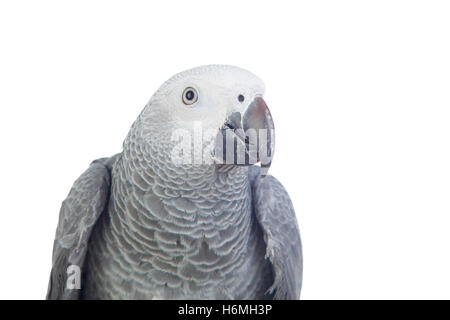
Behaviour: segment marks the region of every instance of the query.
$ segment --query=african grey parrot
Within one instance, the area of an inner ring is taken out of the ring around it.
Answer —
[[[47,295],[47,299],[299,299],[302,281],[302,252],[299,231],[293,206],[285,189],[274,177],[266,175],[274,149],[273,120],[263,98],[264,86],[261,80],[250,72],[236,67],[220,65],[210,65],[195,68],[175,75],[158,89],[134,123],[123,144],[123,151],[111,157],[96,160],[76,181],[61,207],[53,251],[53,263]],[[253,129],[264,133],[252,140],[245,133]],[[244,147],[244,156],[237,161],[239,146]],[[231,145],[225,137],[233,137]]]

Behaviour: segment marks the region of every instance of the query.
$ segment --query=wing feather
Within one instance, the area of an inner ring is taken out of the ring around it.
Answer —
[[[274,293],[274,299],[299,299],[301,290],[303,266],[302,253],[302,247],[299,230],[295,213],[291,200],[287,192],[278,180],[271,176],[261,176],[259,167],[255,166],[250,168],[250,179],[252,183],[252,189],[254,208],[254,213],[263,231],[266,248],[266,257],[271,261],[274,274],[274,281],[272,285],[269,289],[269,293]]]
[[[105,211],[108,202],[111,182],[111,169],[113,164],[119,155],[116,155],[112,157],[99,159],[92,162],[89,168],[76,180],[67,197],[62,204],[59,215],[59,220],[53,247],[52,267],[47,295],[47,299],[79,299],[80,290],[67,288],[67,273],[69,266],[76,266],[82,269],[88,248],[88,242],[93,229],[100,215]]]

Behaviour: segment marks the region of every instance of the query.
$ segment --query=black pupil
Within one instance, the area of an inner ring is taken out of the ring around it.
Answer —
[[[238,97],[238,101],[241,102],[245,101],[244,100],[244,97],[241,93]]]
[[[193,100],[195,95],[193,91],[192,90],[188,90],[190,91],[187,91],[185,97],[186,95],[186,99],[190,101]]]

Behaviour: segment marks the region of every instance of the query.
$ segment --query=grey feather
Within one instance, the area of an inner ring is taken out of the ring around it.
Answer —
[[[266,248],[266,256],[271,262],[274,273],[274,281],[272,285],[267,291],[274,292],[274,299],[299,299],[302,283],[303,260],[302,255],[302,248],[299,230],[293,206],[288,194],[282,185],[272,176],[261,176],[259,167],[254,166],[250,168],[249,174],[252,185],[253,200],[254,206],[254,213],[263,231]]]
[[[271,176],[262,177],[259,167],[251,167],[251,161],[242,166],[220,162],[215,153],[217,126],[232,133],[237,130],[239,117],[232,126],[225,126],[226,118],[236,112],[255,111],[245,123],[261,129],[274,127],[269,111],[261,96],[264,89],[262,81],[251,73],[235,67],[212,66],[194,69],[173,77],[158,90],[134,123],[123,144],[123,152],[115,156],[94,161],[75,183],[61,208],[53,252],[53,262],[47,298],[53,299],[299,299],[302,277],[302,257],[300,237],[293,207],[288,195],[279,182]],[[203,135],[206,148],[203,153],[207,161],[201,165],[194,163],[176,163],[171,156],[178,144],[171,135],[179,129],[187,130],[186,137],[206,115],[208,119]],[[188,107],[179,98],[186,84],[203,87],[203,94],[210,93],[211,99],[197,99],[198,108]],[[81,290],[68,288],[68,268],[74,265],[80,268]],[[243,103],[236,100],[242,89],[253,99]],[[252,121],[259,116],[268,121]],[[263,147],[255,154],[264,155]]]
[[[72,289],[67,289],[66,285],[67,279],[67,271],[69,266],[74,265],[82,268],[87,251],[89,239],[92,231],[98,219],[106,207],[110,189],[110,184],[111,180],[110,175],[111,167],[118,155],[110,158],[103,158],[92,162],[90,166],[75,182],[66,199],[63,201],[59,216],[59,221],[54,242],[52,263],[52,267],[47,295],[47,299],[78,299],[80,290]]]

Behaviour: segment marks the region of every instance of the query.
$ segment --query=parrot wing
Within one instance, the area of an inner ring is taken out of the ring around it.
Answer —
[[[47,295],[46,299],[78,299],[80,294],[81,289],[67,284],[71,274],[81,273],[88,248],[89,239],[93,229],[98,219],[107,207],[109,197],[111,182],[111,171],[114,163],[120,154],[118,154],[112,157],[99,159],[92,162],[90,166],[75,182],[67,197],[63,202],[59,215],[59,220],[54,243],[52,261],[52,267]],[[82,277],[78,274],[80,283]]]
[[[301,290],[303,266],[302,248],[299,230],[293,206],[289,196],[287,192],[277,179],[271,176],[260,176],[260,167],[254,166],[250,168],[249,176],[252,184],[252,190],[254,210],[254,214],[262,229],[266,246],[266,256],[271,262],[274,274],[274,281],[268,292],[274,294],[274,299],[299,299]]]

